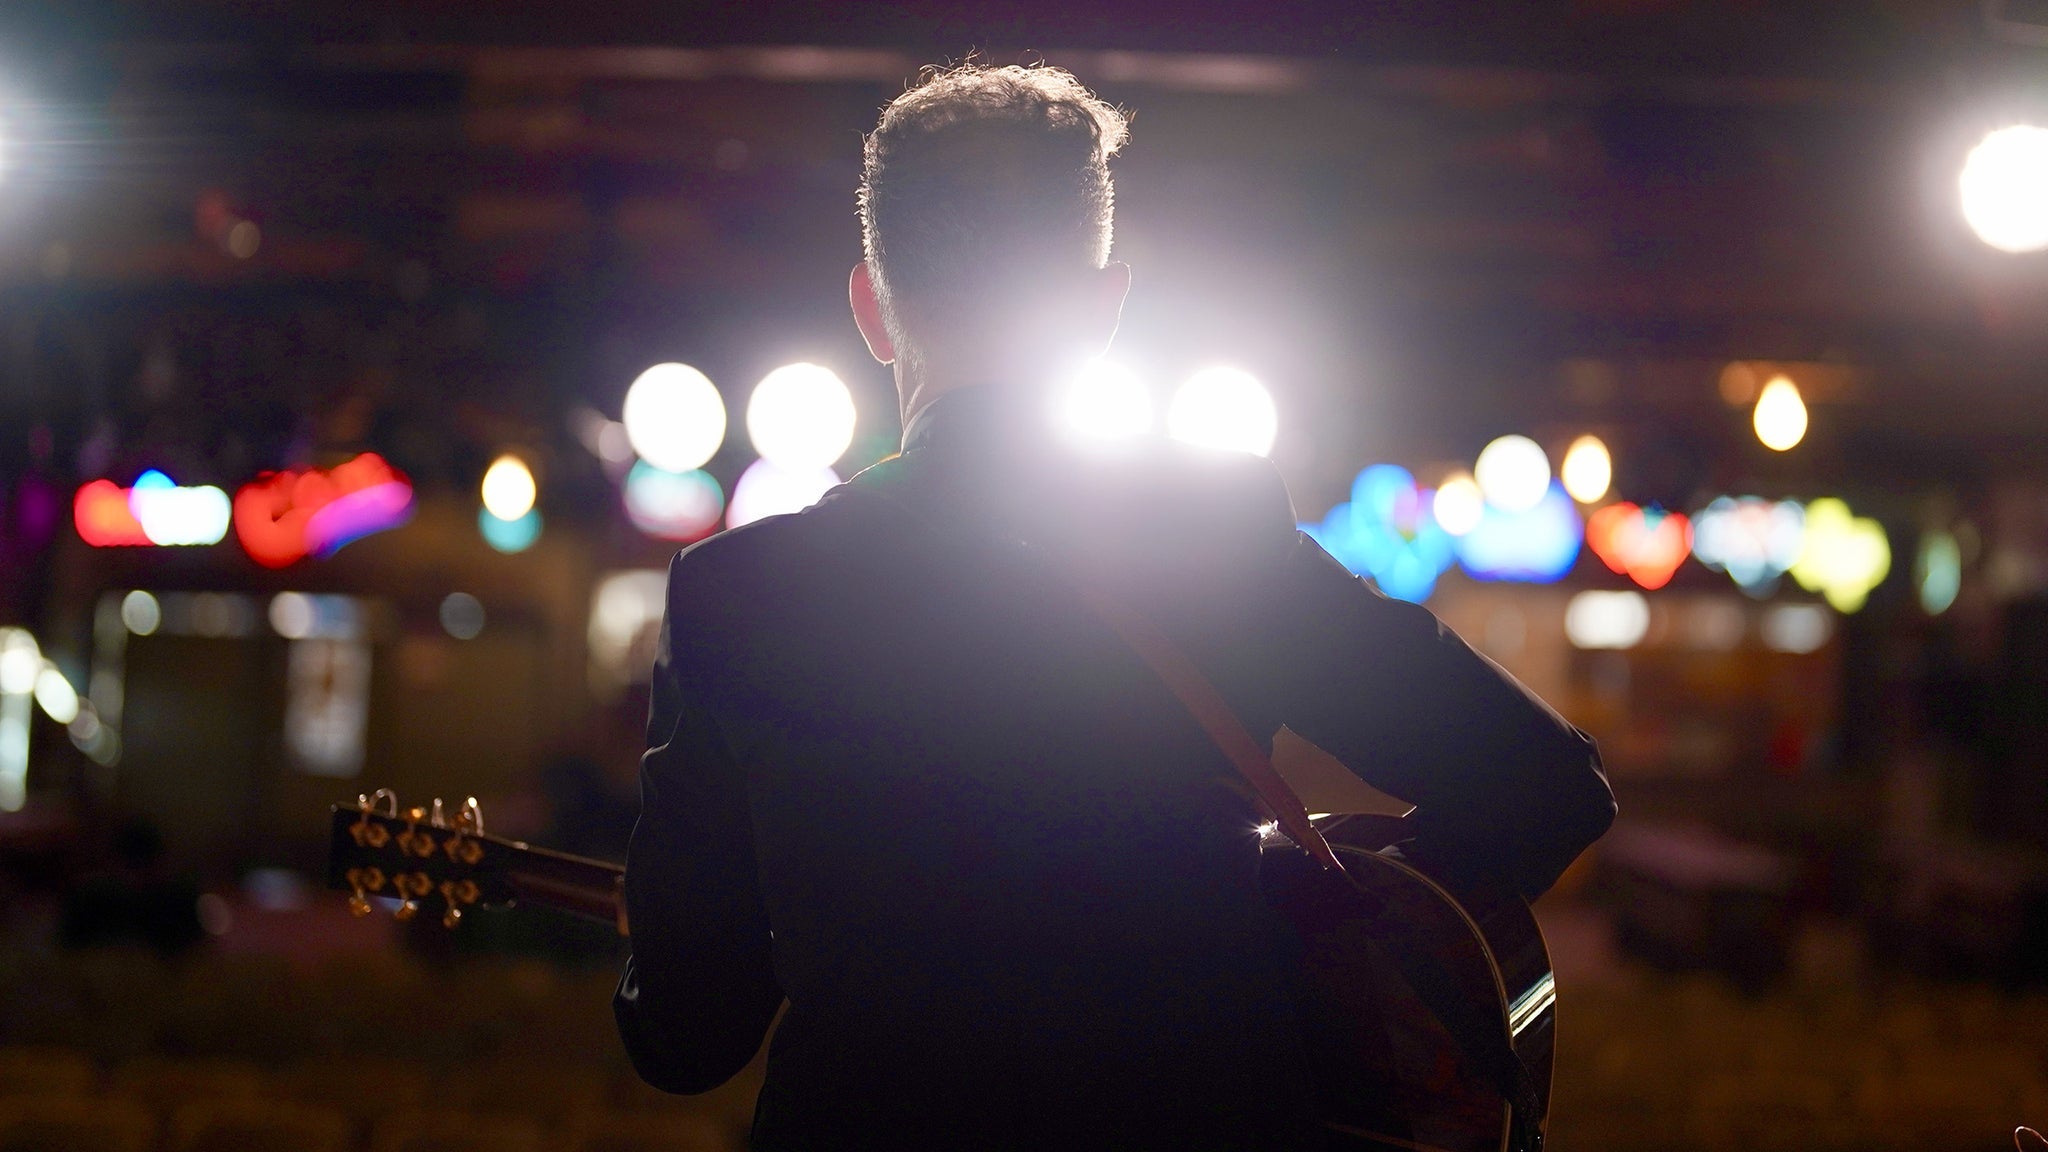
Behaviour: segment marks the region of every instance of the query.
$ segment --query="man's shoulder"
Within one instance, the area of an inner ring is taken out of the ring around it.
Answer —
[[[834,542],[861,537],[870,529],[859,523],[869,510],[868,503],[844,484],[829,491],[819,502],[799,512],[770,516],[725,530],[680,550],[670,563],[671,593],[681,584],[703,589],[758,586],[764,578],[788,575],[809,566],[820,549],[830,548]]]
[[[1205,448],[1158,436],[1140,442],[1125,462],[1106,460],[1102,470],[1108,485],[1122,487],[1125,497],[1142,505],[1144,516],[1161,526],[1220,540],[1266,537],[1291,540],[1297,522],[1284,479],[1269,459],[1248,453]]]

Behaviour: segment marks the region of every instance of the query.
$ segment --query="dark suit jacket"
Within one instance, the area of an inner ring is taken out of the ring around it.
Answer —
[[[702,1092],[748,1062],[786,994],[754,1129],[756,1148],[1308,1148],[1318,1146],[1281,949],[1257,884],[1256,818],[1230,767],[1161,682],[1074,594],[1080,578],[1152,616],[1203,668],[1258,735],[1288,724],[1383,790],[1417,805],[1415,851],[1440,868],[1539,894],[1611,822],[1614,804],[1591,743],[1419,607],[1383,598],[1298,533],[1284,486],[1267,461],[1157,441],[1084,451],[1040,438],[1037,410],[1006,393],[977,388],[939,400],[909,432],[906,451],[806,510],[724,533],[685,550],[673,563],[626,891],[634,949],[615,1004],[622,1035],[640,1075],[667,1091]]]

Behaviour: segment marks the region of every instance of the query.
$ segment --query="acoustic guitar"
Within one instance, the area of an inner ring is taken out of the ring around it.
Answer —
[[[1519,899],[1454,890],[1398,856],[1403,821],[1397,817],[1343,816],[1317,819],[1317,827],[1344,863],[1344,875],[1325,870],[1274,832],[1261,859],[1267,897],[1287,923],[1299,961],[1305,1033],[1330,1147],[1336,1152],[1536,1152],[1541,1143],[1551,1081],[1555,984],[1543,938],[1529,910]],[[402,810],[394,793],[382,790],[333,809],[328,883],[348,893],[352,912],[368,916],[382,902],[402,921],[426,914],[454,929],[471,908],[517,904],[542,905],[629,930],[623,903],[624,867],[489,835],[473,797],[451,816],[440,801]],[[1499,1066],[1510,1055],[1524,1070],[1511,1085]]]

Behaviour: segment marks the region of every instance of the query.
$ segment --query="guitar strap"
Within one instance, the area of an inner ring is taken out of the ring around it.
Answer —
[[[1342,863],[1309,818],[1301,801],[1233,710],[1198,667],[1148,617],[1095,589],[1080,590],[1087,603],[1153,670],[1258,795],[1288,838],[1328,870],[1344,871]],[[1540,1152],[1542,1104],[1527,1070],[1500,1026],[1472,1007],[1447,971],[1429,957],[1413,950],[1387,949],[1404,979],[1477,1067],[1483,1070],[1513,1108],[1516,1132],[1512,1146],[1520,1152]],[[1368,887],[1353,883],[1352,892],[1381,919],[1392,913]]]
[[[1346,872],[1340,859],[1310,819],[1301,800],[1274,767],[1268,754],[1199,667],[1148,617],[1097,588],[1061,578],[1159,678],[1253,790],[1283,832],[1327,871]],[[1391,949],[1387,952],[1424,1005],[1443,1024],[1469,1060],[1484,1072],[1509,1104],[1513,1118],[1511,1152],[1540,1152],[1543,1144],[1541,1097],[1503,1027],[1471,1007],[1451,976],[1431,958],[1414,950]],[[917,514],[926,511],[897,490],[914,463],[899,453],[859,473],[850,483]],[[1350,889],[1378,918],[1387,918],[1392,912],[1368,887],[1353,882]],[[1034,556],[1035,549],[1017,548],[1020,558]]]

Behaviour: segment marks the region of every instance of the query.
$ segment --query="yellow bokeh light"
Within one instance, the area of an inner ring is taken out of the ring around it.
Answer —
[[[1432,513],[1438,524],[1448,534],[1457,538],[1468,534],[1478,526],[1484,514],[1484,498],[1476,481],[1470,474],[1461,471],[1445,479],[1437,488],[1432,504]]]
[[[492,462],[482,479],[481,494],[483,505],[493,516],[506,521],[518,520],[533,509],[537,496],[536,482],[528,466],[516,455],[504,454]]]
[[[1969,153],[1958,180],[1964,220],[1985,244],[2005,252],[2020,253],[2048,249],[2048,128],[2015,124],[1991,132]]]
[[[1565,455],[1560,470],[1560,479],[1568,494],[1582,504],[1594,504],[1606,495],[1612,483],[1612,458],[1607,446],[1597,436],[1584,435],[1572,442]]]
[[[1891,556],[1887,534],[1877,520],[1854,516],[1846,503],[1836,498],[1819,498],[1806,508],[1804,544],[1789,572],[1802,588],[1819,593],[1838,611],[1851,614],[1862,607],[1870,591],[1879,585],[1890,570]]]
[[[1808,411],[1797,387],[1789,377],[1781,375],[1769,380],[1760,394],[1753,412],[1753,426],[1760,442],[1774,451],[1787,451],[1802,441],[1808,428]]]

